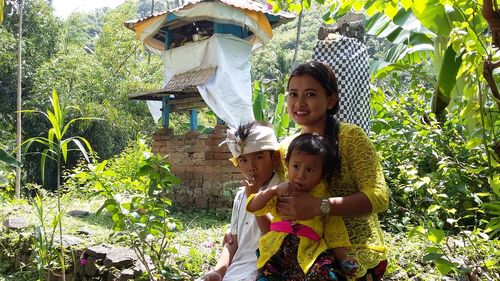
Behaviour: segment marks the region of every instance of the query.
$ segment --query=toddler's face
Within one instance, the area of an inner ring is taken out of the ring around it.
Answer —
[[[301,191],[308,191],[321,182],[322,178],[323,161],[323,157],[319,155],[313,155],[300,152],[293,152],[290,158],[288,165],[288,178],[289,182],[293,183],[295,188]]]
[[[242,155],[237,158],[239,170],[244,173],[248,180],[256,186],[260,188],[271,179],[274,169],[274,163],[272,155],[273,151],[259,151]]]

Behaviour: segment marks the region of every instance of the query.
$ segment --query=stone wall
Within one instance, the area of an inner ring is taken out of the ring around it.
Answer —
[[[195,206],[199,208],[207,208],[230,207],[232,203],[233,196],[237,189],[243,176],[232,164],[228,159],[232,156],[226,144],[219,147],[219,145],[226,137],[226,132],[227,126],[221,125],[216,125],[212,134],[207,135],[191,131],[183,135],[173,135],[171,129],[160,129],[153,138],[153,143],[152,152],[169,156],[169,161],[172,165],[172,171],[181,181],[180,186],[175,186],[171,198],[176,205],[185,206]]]

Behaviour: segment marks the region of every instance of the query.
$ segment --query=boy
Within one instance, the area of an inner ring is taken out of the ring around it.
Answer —
[[[228,281],[255,280],[257,273],[257,257],[255,252],[258,247],[258,241],[262,234],[266,233],[269,229],[270,218],[263,216],[257,217],[245,211],[245,206],[248,196],[270,186],[277,185],[280,181],[279,176],[273,172],[280,159],[278,151],[279,146],[272,128],[253,122],[242,126],[235,130],[228,130],[226,140],[219,145],[227,144],[233,156],[230,160],[248,178],[242,182],[246,185],[240,188],[235,197],[232,211],[230,233],[233,243],[225,243],[217,264],[214,269],[203,276],[201,280],[210,281]]]

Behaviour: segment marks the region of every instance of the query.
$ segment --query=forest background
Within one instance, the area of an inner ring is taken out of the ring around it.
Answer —
[[[498,95],[500,54],[494,44],[499,37],[489,29],[488,23],[482,15],[484,5],[491,5],[494,14],[499,15],[496,1],[375,1],[302,1],[303,6],[292,2],[271,2],[275,9],[283,8],[300,13],[296,20],[278,28],[269,44],[252,55],[252,77],[254,84],[254,111],[257,118],[270,122],[281,137],[295,127],[283,112],[284,87],[292,66],[310,59],[320,26],[332,22],[350,9],[365,10],[367,19],[365,43],[370,54],[371,88],[371,104],[373,111],[373,123],[370,135],[380,155],[391,194],[390,208],[381,218],[383,228],[394,241],[418,240],[420,244],[395,243],[389,274],[396,279],[415,277],[431,280],[435,277],[495,279],[499,277],[500,258],[498,237],[500,228],[500,99]],[[50,97],[55,88],[60,100],[80,110],[68,111],[68,120],[88,116],[99,119],[75,123],[68,133],[83,136],[93,147],[93,162],[114,161],[114,169],[122,175],[133,174],[130,156],[148,150],[152,135],[159,126],[152,121],[144,102],[127,100],[128,94],[157,89],[161,86],[163,66],[160,57],[150,53],[123,25],[124,21],[176,6],[180,2],[153,1],[129,1],[114,9],[101,9],[88,13],[74,13],[64,20],[55,17],[49,4],[42,0],[24,2],[22,61],[22,108],[43,111],[52,108]],[[3,21],[0,28],[0,149],[10,154],[15,153],[16,117],[17,53],[20,1],[6,0],[3,9]],[[57,186],[57,164],[49,160],[43,174],[40,162],[42,158],[39,153],[23,156],[23,195],[28,197],[38,189],[54,190]],[[64,166],[63,182],[65,190],[78,189],[82,183],[75,184],[75,175],[86,168],[78,153],[70,153]],[[9,203],[14,197],[15,175],[11,162],[0,162],[0,199]],[[45,135],[52,125],[37,114],[23,114],[23,139]],[[189,130],[189,115],[175,114],[170,123],[175,133],[180,134]],[[215,116],[208,109],[199,114],[200,129],[206,132],[215,125]],[[201,265],[192,275],[202,272]]]

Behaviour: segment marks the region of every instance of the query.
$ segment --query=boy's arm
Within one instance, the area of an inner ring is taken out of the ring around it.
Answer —
[[[265,207],[266,205],[273,197],[288,193],[288,183],[281,183],[276,186],[273,186],[264,190],[257,192],[254,196],[250,196],[249,200],[247,203],[246,210],[250,212],[255,212]]]
[[[231,235],[232,237],[233,243],[229,244],[229,243],[224,244],[223,248],[218,261],[216,265],[213,270],[207,273],[203,278],[203,280],[208,281],[218,280],[222,280],[228,268],[231,263],[234,256],[238,248],[237,239],[236,235]]]

